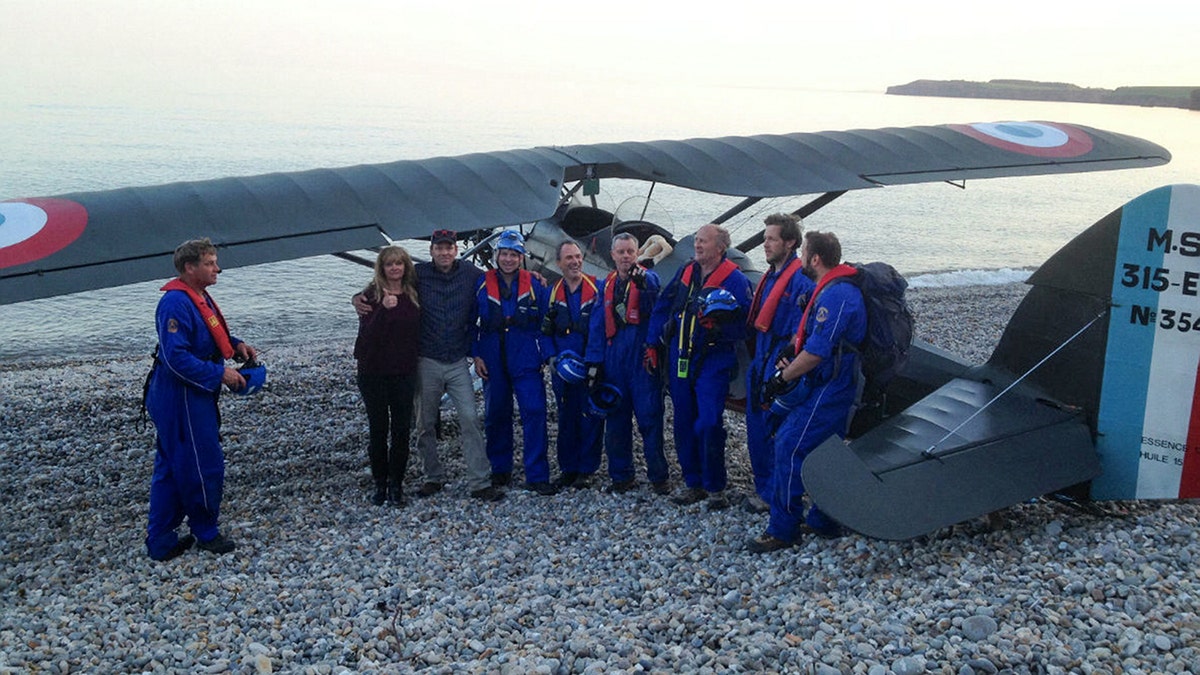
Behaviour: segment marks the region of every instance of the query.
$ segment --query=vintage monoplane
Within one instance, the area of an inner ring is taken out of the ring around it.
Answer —
[[[1046,122],[1004,122],[742,137],[548,147],[93,192],[0,202],[0,304],[154,279],[170,268],[174,245],[196,235],[209,236],[220,248],[224,268],[332,253],[355,260],[352,252],[393,240],[422,238],[440,226],[458,229],[472,254],[484,253],[497,228],[519,226],[528,234],[531,264],[545,265],[559,242],[571,237],[580,244],[591,273],[607,270],[610,237],[622,231],[667,243],[659,272],[668,276],[692,256],[691,236],[679,238],[644,215],[607,212],[587,200],[602,179],[632,179],[745,198],[712,222],[722,223],[768,196],[819,195],[796,213],[806,216],[851,190],[915,183],[1149,167],[1169,162],[1168,151],[1142,139],[1081,126]],[[1088,229],[1051,258],[1028,281],[1033,285],[988,362],[977,367],[923,342],[914,343],[906,370],[891,383],[883,415],[849,444],[832,437],[805,461],[805,484],[822,508],[854,530],[880,538],[906,539],[1040,495],[1065,492],[1100,499],[1200,497],[1200,306],[1200,186],[1164,187],[1134,200]],[[748,271],[746,252],[761,243],[761,232],[729,252]]]

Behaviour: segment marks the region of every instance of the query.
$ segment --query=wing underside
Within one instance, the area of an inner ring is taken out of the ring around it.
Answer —
[[[1088,140],[1065,155],[1047,157],[1017,143],[983,140],[955,125],[535,148],[347,167],[69,194],[49,199],[0,201],[0,304],[158,278],[170,273],[170,253],[183,239],[206,235],[222,248],[221,264],[234,267],[369,247],[383,243],[382,233],[393,239],[418,238],[449,224],[461,232],[531,222],[554,216],[565,184],[587,177],[643,179],[713,193],[753,197],[787,196],[933,181],[1087,171],[1152,166],[1170,161],[1166,150],[1142,139],[1088,128],[1044,123],[1018,123]],[[55,200],[81,207],[86,220],[68,235],[59,230],[53,210],[37,224],[19,223],[14,208]],[[21,225],[24,234],[3,236]]]

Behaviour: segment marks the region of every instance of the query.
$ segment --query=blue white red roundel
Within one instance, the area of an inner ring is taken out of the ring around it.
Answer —
[[[0,269],[32,262],[46,257],[66,247],[81,235],[87,225],[87,211],[82,205],[69,200],[45,198],[0,202]]]
[[[1094,146],[1091,137],[1080,129],[1063,124],[1040,122],[998,122],[963,125],[949,125],[953,129],[994,147],[1027,155],[1064,158],[1080,156],[1091,151]]]

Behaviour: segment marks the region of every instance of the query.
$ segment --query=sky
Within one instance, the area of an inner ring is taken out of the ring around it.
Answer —
[[[734,3],[657,2],[614,0],[568,3],[522,0],[502,2],[385,2],[377,0],[195,0],[183,3],[147,0],[0,0],[0,83],[9,97],[102,98],[122,91],[164,96],[176,92],[272,92],[304,87],[325,89],[333,96],[354,83],[383,84],[400,73],[465,87],[514,76],[550,84],[573,78],[645,82],[687,81],[718,85],[876,91],[917,79],[1032,79],[1108,88],[1126,85],[1200,85],[1200,3],[1145,0],[1135,3],[1090,3],[1017,0],[1001,3],[920,0],[811,3],[745,0]]]

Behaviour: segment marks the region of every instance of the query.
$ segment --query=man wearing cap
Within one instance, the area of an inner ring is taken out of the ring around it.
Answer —
[[[240,372],[224,363],[229,358],[253,362],[257,355],[256,349],[230,334],[225,319],[206,289],[217,282],[219,272],[216,248],[207,238],[184,242],[174,252],[174,265],[180,276],[165,285],[156,312],[158,343],[144,403],[156,428],[156,452],[150,490],[149,517],[146,541],[149,557],[162,562],[179,556],[194,544],[211,553],[222,554],[235,551],[235,544],[219,532],[219,511],[223,493],[224,459],[219,436],[218,399],[222,383],[232,391],[243,391],[248,385]],[[191,534],[179,539],[176,530],[186,516]]]
[[[781,353],[793,339],[814,284],[803,272],[803,265],[796,253],[800,242],[801,228],[799,217],[788,214],[776,213],[765,218],[763,249],[769,269],[762,277],[754,293],[748,320],[753,359],[747,372],[747,398],[746,413],[747,443],[755,490],[746,501],[746,509],[757,514],[769,512],[773,489],[771,479],[775,460],[772,427],[778,423],[764,406],[762,387],[774,372]]]
[[[474,395],[473,379],[469,367],[470,349],[474,336],[477,313],[475,291],[484,273],[468,261],[459,259],[456,233],[447,229],[439,229],[432,232],[430,248],[431,262],[416,263],[418,297],[422,306],[419,345],[417,409],[417,449],[423,465],[424,481],[416,493],[418,497],[429,497],[439,492],[449,480],[437,450],[437,426],[440,419],[440,403],[443,395],[448,394],[457,412],[466,471],[466,485],[470,496],[485,501],[495,501],[503,498],[503,493],[491,486],[490,471]],[[355,295],[354,304],[360,314],[370,311],[370,307]]]
[[[745,338],[745,317],[751,301],[749,280],[725,254],[731,242],[729,232],[715,224],[701,226],[694,236],[694,260],[683,266],[663,291],[655,307],[649,331],[651,342],[645,353],[646,364],[652,369],[665,368],[674,409],[674,438],[685,489],[675,498],[676,503],[688,505],[708,498],[709,509],[727,509],[725,451],[726,433],[723,423],[724,408],[731,380],[737,375],[738,365],[735,344]],[[666,363],[658,363],[665,348]]]
[[[611,483],[606,489],[614,494],[627,492],[636,486],[633,452],[633,419],[635,415],[642,442],[648,478],[656,494],[670,494],[669,471],[664,452],[662,378],[644,368],[642,363],[651,317],[661,286],[658,274],[637,264],[638,244],[634,235],[626,232],[612,237],[611,254],[616,269],[607,276],[602,285],[602,310],[593,313],[585,361],[590,365],[601,366],[601,380],[616,387],[622,394],[619,405],[605,417],[604,443]]]
[[[523,460],[527,489],[546,495],[555,494],[556,488],[550,482],[547,452],[546,397],[541,368],[552,354],[552,344],[540,329],[547,310],[549,293],[540,280],[522,267],[525,255],[524,238],[518,231],[508,230],[500,234],[495,243],[497,268],[486,272],[477,289],[476,302],[479,320],[472,351],[477,372],[484,380],[486,450],[491,467],[493,485],[502,486],[511,482],[514,455],[513,398],[517,398],[523,429]]]
[[[746,543],[750,552],[763,553],[793,546],[805,528],[824,537],[837,537],[842,527],[814,505],[804,512],[802,466],[808,454],[832,435],[845,435],[857,392],[857,353],[846,345],[859,345],[865,337],[867,316],[862,293],[854,283],[838,281],[856,274],[855,267],[841,263],[841,245],[834,233],[810,232],[805,234],[801,257],[805,271],[817,282],[801,319],[793,345],[794,358],[786,360],[786,366],[769,380],[764,388],[764,398],[785,402],[785,417],[775,436],[774,490],[766,532]]]
[[[603,423],[602,418],[586,414],[589,390],[586,374],[572,370],[576,365],[583,366],[589,340],[590,319],[600,305],[603,292],[595,277],[583,273],[583,253],[575,241],[565,240],[557,248],[557,264],[563,277],[550,288],[548,312],[543,322],[543,333],[550,338],[556,366],[552,375],[552,386],[556,400],[558,415],[557,455],[560,473],[558,487],[586,488],[600,463]],[[585,379],[576,379],[582,373]]]

